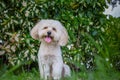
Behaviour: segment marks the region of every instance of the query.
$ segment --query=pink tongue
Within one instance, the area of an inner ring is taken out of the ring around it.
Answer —
[[[45,40],[48,44],[49,43],[53,40],[49,37],[46,37]]]

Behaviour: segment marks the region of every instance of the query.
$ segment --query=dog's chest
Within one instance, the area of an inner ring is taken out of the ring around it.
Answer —
[[[38,55],[40,60],[41,60],[42,63],[52,64],[57,61],[61,59],[62,59],[60,46],[53,46],[42,44],[41,44]]]
[[[56,61],[56,56],[54,55],[44,55],[44,60],[45,62],[50,64],[54,63],[55,59]]]
[[[51,60],[55,59],[55,55],[44,55],[44,59],[46,60],[53,61]]]

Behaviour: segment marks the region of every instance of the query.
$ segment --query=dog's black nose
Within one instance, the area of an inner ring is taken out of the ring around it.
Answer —
[[[46,33],[49,35],[51,35],[51,32],[49,31]]]

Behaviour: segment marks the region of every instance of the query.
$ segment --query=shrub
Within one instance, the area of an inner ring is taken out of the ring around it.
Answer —
[[[74,69],[80,70],[79,69],[80,67],[80,69],[85,71],[86,69],[91,70],[95,70],[97,67],[100,71],[103,68],[107,69],[107,68],[111,69],[113,67],[109,66],[113,64],[117,64],[116,62],[117,58],[112,59],[113,57],[110,52],[113,47],[109,44],[114,44],[113,38],[115,41],[118,40],[118,42],[116,42],[115,47],[117,44],[116,50],[115,48],[116,53],[115,55],[119,58],[117,55],[119,54],[118,46],[119,40],[119,34],[115,33],[115,34],[111,33],[111,31],[116,31],[117,27],[115,28],[112,26],[119,26],[119,24],[115,25],[116,22],[111,19],[114,22],[111,22],[107,21],[105,16],[102,14],[105,6],[105,4],[103,0],[80,0],[82,1],[76,0],[53,0],[55,1],[49,0],[43,0],[45,1],[39,0],[29,0],[31,1],[23,0],[8,0],[6,1],[2,0],[0,4],[0,24],[0,37],[5,43],[1,49],[2,52],[6,57],[8,61],[8,66],[10,67],[20,63],[24,62],[31,64],[34,60],[35,62],[37,61],[37,57],[36,56],[40,42],[32,39],[29,34],[31,29],[39,20],[44,19],[55,19],[61,21],[62,23],[66,28],[68,32],[70,38],[67,47],[63,47],[62,46],[63,50],[64,61],[70,65]],[[116,38],[115,39],[112,37],[116,34],[117,34]],[[110,41],[105,41],[108,39]],[[119,66],[118,64],[116,67]]]

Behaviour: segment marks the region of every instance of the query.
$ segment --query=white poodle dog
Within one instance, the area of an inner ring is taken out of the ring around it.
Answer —
[[[66,30],[60,22],[56,20],[52,20],[46,19],[47,20],[42,20],[36,24],[33,28],[30,33],[32,37],[33,38],[41,41],[41,42],[38,54],[39,69],[40,69],[41,78],[45,79],[45,80],[53,78],[51,79],[55,80],[60,80],[61,77],[70,76],[70,70],[69,66],[63,63],[61,48],[60,46],[63,46],[67,44],[68,40],[68,34]]]

